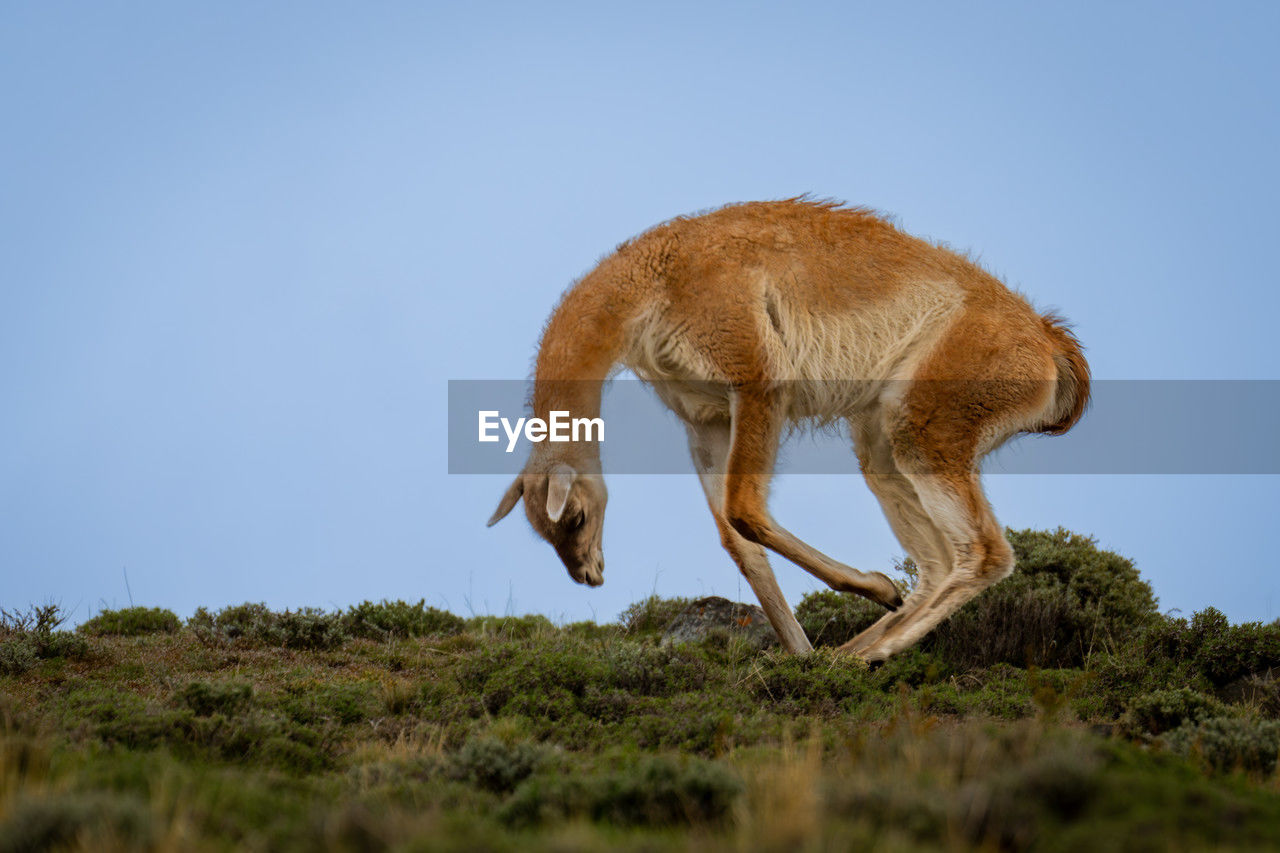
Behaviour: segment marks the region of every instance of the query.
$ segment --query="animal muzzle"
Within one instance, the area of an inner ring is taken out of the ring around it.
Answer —
[[[603,571],[604,565],[602,555],[597,551],[590,560],[569,569],[569,574],[574,581],[593,587],[600,587],[603,583]]]

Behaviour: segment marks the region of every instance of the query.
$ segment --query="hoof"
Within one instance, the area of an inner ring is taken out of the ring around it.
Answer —
[[[863,649],[858,653],[867,663],[872,669],[877,668],[885,663],[885,661],[893,654],[875,645],[870,646],[870,647]]]
[[[884,591],[875,598],[876,602],[880,604],[890,611],[895,611],[905,603],[897,588],[887,576],[877,571],[874,575],[878,581],[882,583]]]

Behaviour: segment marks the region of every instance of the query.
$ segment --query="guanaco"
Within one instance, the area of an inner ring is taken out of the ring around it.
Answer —
[[[667,221],[622,244],[566,291],[547,323],[538,351],[531,403],[535,418],[557,410],[598,418],[604,380],[624,366],[648,383],[686,426],[691,454],[724,547],[746,578],[785,648],[797,654],[812,648],[769,567],[766,548],[792,561],[832,588],[866,597],[892,611],[839,648],[871,661],[882,660],[912,645],[965,602],[1013,571],[1014,557],[981,487],[979,461],[1017,433],[1063,434],[1081,418],[1090,397],[1090,372],[1077,338],[1059,317],[1039,314],[1021,297],[966,257],[903,232],[870,210],[803,198],[744,203]],[[919,568],[917,584],[906,602],[886,574],[853,570],[797,538],[770,516],[766,498],[780,438],[792,424],[847,422],[862,472],[900,543]],[[597,444],[538,443],[488,522],[494,525],[524,497],[526,515],[536,532],[552,545],[575,581],[598,587],[603,581],[602,530],[607,496]]]

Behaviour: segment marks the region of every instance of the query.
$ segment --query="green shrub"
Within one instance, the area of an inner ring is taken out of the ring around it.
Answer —
[[[998,663],[1055,668],[1079,666],[1095,651],[1122,646],[1159,618],[1155,597],[1130,560],[1098,548],[1094,539],[1059,529],[1055,531],[1006,530],[1017,563],[1011,576],[967,603],[924,639],[919,647],[936,654],[952,670],[978,669]],[[807,595],[797,608],[797,617],[815,645],[836,645],[846,641],[884,615],[883,609],[859,597],[824,591]],[[908,559],[898,566],[914,582],[915,567]]]
[[[834,714],[843,708],[850,699],[866,692],[872,679],[866,665],[855,657],[841,653],[818,650],[808,655],[763,654],[748,683],[749,688],[758,700],[793,708],[798,713],[813,713]]]
[[[1096,538],[1073,533],[1060,527],[1053,531],[1007,530],[1006,535],[1015,553],[1017,571],[1028,575],[1055,579],[1065,587],[1082,609],[1094,617],[1100,639],[1108,634],[1118,638],[1131,635],[1135,629],[1153,621],[1158,614],[1157,601],[1149,584],[1142,580],[1132,561],[1113,552],[1097,548]]]
[[[34,667],[39,660],[70,659],[84,659],[88,654],[88,645],[85,639],[71,632],[57,630],[67,619],[56,604],[33,607],[26,611],[12,612],[0,609],[0,674],[19,675]]]
[[[0,640],[0,675],[21,675],[37,665],[39,658],[35,642],[31,638],[24,636],[19,636]]]
[[[1162,658],[1190,667],[1193,673],[1202,676],[1215,686],[1223,686],[1235,680],[1280,666],[1280,621],[1265,625],[1257,622],[1232,625],[1221,612],[1212,607],[1194,613],[1190,620],[1165,618],[1150,626],[1144,635],[1141,652],[1149,657]]]
[[[263,638],[264,643],[294,649],[319,650],[331,649],[342,645],[349,637],[343,626],[341,616],[337,614],[330,614],[315,608],[302,608],[296,611],[287,610],[277,616],[273,632]]]
[[[587,640],[614,640],[620,635],[621,626],[610,624],[600,624],[590,621],[580,621],[563,626],[562,631],[566,636]]]
[[[463,619],[451,613],[427,606],[424,599],[415,604],[410,604],[400,600],[392,601],[384,600],[377,604],[367,601],[349,608],[343,618],[346,629],[351,635],[373,639],[400,638],[459,633],[466,624]]]
[[[955,822],[961,827],[971,843],[984,849],[1021,850],[1032,848],[1050,826],[1076,821],[1098,796],[1098,782],[1102,763],[1093,750],[1080,743],[1074,750],[1054,743],[1039,754],[1028,756],[984,780],[961,791],[955,802]]]
[[[1097,547],[1095,539],[1060,529],[1053,531],[1011,530],[1005,531],[1017,561],[1012,575],[965,605],[928,637],[922,647],[934,649],[958,669],[986,667],[995,663],[1056,668],[1079,666],[1094,652],[1122,646],[1159,619],[1155,595],[1129,559]]]
[[[1036,710],[1034,692],[1039,683],[1039,675],[1033,676],[1029,672],[1007,664],[998,664],[983,670],[973,671],[966,674],[962,682],[966,687],[960,697],[967,711],[1004,720],[1013,720],[1025,718],[1034,714]]]
[[[1186,722],[1197,723],[1212,717],[1224,716],[1226,708],[1220,700],[1184,687],[1158,690],[1135,697],[1129,704],[1120,722],[1122,731],[1132,734],[1159,735],[1182,726]]]
[[[273,620],[274,615],[264,603],[247,603],[226,607],[213,614],[203,607],[198,608],[188,622],[189,626],[199,634],[209,633],[221,639],[234,640],[242,637],[251,638],[260,635]]]
[[[315,608],[304,608],[294,611],[273,612],[262,603],[247,603],[224,608],[214,615],[204,608],[198,609],[187,623],[202,642],[214,644],[239,641],[262,645],[305,650],[326,650],[339,646],[349,638],[341,614],[331,613]]]
[[[595,685],[589,685],[577,703],[581,712],[594,721],[611,725],[633,718],[638,701],[635,696],[627,691]]]
[[[593,797],[592,787],[596,780],[579,775],[557,775],[553,776],[535,776],[525,781],[503,804],[498,813],[498,819],[511,826],[523,828],[555,822],[574,816],[589,815]]]
[[[870,683],[883,689],[894,688],[901,684],[917,687],[925,684],[938,682],[948,677],[951,673],[950,667],[945,658],[917,647],[912,647],[890,658],[872,672]]]
[[[1240,717],[1213,717],[1194,723],[1189,721],[1164,735],[1162,739],[1165,745],[1176,753],[1198,757],[1214,770],[1221,772],[1239,770],[1267,775],[1274,772],[1280,747],[1280,721],[1251,719]]]
[[[514,644],[501,644],[479,652],[463,665],[456,674],[459,683],[465,691],[478,695],[485,709],[492,714],[505,713],[559,719],[572,710],[589,685],[607,684],[608,669],[597,649],[577,644],[563,644],[542,648],[533,653]]]
[[[1272,674],[1280,665],[1280,624],[1247,623],[1233,626],[1220,611],[1208,607],[1187,619],[1160,616],[1150,622],[1125,648],[1092,659],[1095,680],[1089,691],[1103,714],[1119,715],[1136,694],[1186,688],[1202,693],[1213,693],[1231,702],[1257,705],[1263,713],[1274,715],[1280,711],[1280,688]]]
[[[136,693],[132,691],[96,685],[72,688],[66,693],[59,704],[69,723],[79,727],[84,721],[101,722],[116,719],[122,716],[143,712],[146,707],[145,701]]]
[[[87,641],[82,637],[68,631],[56,631],[44,634],[36,633],[34,637],[37,654],[41,659],[54,659],[63,658],[73,660],[83,659],[87,656],[89,650]]]
[[[286,732],[272,732],[257,746],[253,754],[263,764],[296,774],[305,774],[317,772],[330,766],[331,758],[318,748],[314,738],[303,736],[297,729]]]
[[[1116,652],[1094,656],[1089,663],[1091,679],[1082,694],[1098,718],[1117,719],[1125,712],[1134,697],[1161,690],[1184,686],[1203,692],[1208,689],[1207,683],[1188,674],[1185,667],[1176,666],[1169,660],[1144,653],[1140,640]]]
[[[638,702],[629,715],[622,720],[634,744],[642,749],[669,748],[684,754],[696,754],[711,757],[721,754],[730,744],[750,706],[736,701],[736,694],[702,693],[683,694],[660,702]]]
[[[837,646],[843,644],[868,627],[887,612],[884,608],[861,597],[828,590],[807,593],[795,609],[796,617],[814,646]]]
[[[692,600],[688,598],[662,598],[652,595],[629,606],[619,614],[618,621],[626,634],[633,636],[644,634],[660,634],[667,628],[677,615],[691,604]]]
[[[670,696],[678,693],[701,690],[709,677],[707,661],[694,650],[684,646],[644,646],[634,643],[618,643],[609,646],[603,651],[604,670],[602,674],[604,683],[633,694],[655,696]]]
[[[657,825],[715,823],[725,819],[743,788],[741,780],[725,766],[716,762],[696,760],[681,760],[660,756],[649,756],[638,762],[634,768],[606,776],[594,796],[590,814],[594,819],[620,825]]]
[[[1270,668],[1261,672],[1242,677],[1223,687],[1219,692],[1222,699],[1230,704],[1239,704],[1256,708],[1259,714],[1273,718],[1280,717],[1280,672]]]
[[[1091,640],[1081,635],[1082,619],[1080,609],[1067,589],[1055,581],[1015,572],[1011,577],[982,593],[942,623],[928,639],[927,647],[936,651],[960,670],[984,668],[996,663],[1007,663],[1019,666],[1077,666],[1088,653]]]
[[[159,608],[132,607],[118,610],[104,610],[78,627],[78,631],[95,636],[117,635],[122,636],[134,636],[153,633],[172,633],[178,630],[181,624],[179,618],[170,610]]]
[[[506,639],[525,639],[553,635],[559,632],[556,626],[545,616],[538,614],[521,616],[500,616],[486,615],[473,617],[464,621],[464,630],[470,633]]]
[[[146,803],[129,796],[92,792],[57,792],[38,798],[24,798],[9,810],[6,818],[0,825],[0,853],[58,849],[79,849],[90,839],[122,849],[150,849],[155,842],[157,833],[152,814]]]
[[[291,686],[286,697],[281,702],[280,708],[295,722],[302,725],[313,725],[327,721],[347,725],[369,719],[377,709],[378,699],[376,692],[367,685],[351,683],[337,682],[315,686]]]
[[[224,691],[209,691],[218,698],[210,699],[203,689],[184,693],[184,707],[175,709],[155,707],[141,700],[136,694],[110,691],[81,691],[68,698],[68,704],[89,723],[88,727],[103,743],[131,750],[154,750],[162,747],[177,755],[273,767],[291,772],[306,773],[324,768],[330,760],[319,747],[324,727],[309,728],[279,716],[255,711],[242,700],[243,692],[229,687]]]
[[[199,681],[187,684],[178,694],[178,699],[198,716],[210,716],[216,713],[231,716],[249,707],[252,701],[253,689],[250,684],[242,682],[211,683]]]
[[[15,635],[50,634],[66,622],[68,617],[61,612],[61,608],[57,604],[35,605],[24,611],[11,611],[0,609],[0,638],[7,638]]]
[[[102,719],[94,728],[95,733],[104,743],[121,746],[130,749],[153,749],[166,744],[172,744],[182,747],[193,746],[198,729],[195,724],[195,717],[189,709],[173,710],[157,710],[143,706],[139,708],[123,708],[108,714],[102,714]]]
[[[489,737],[468,740],[452,758],[449,776],[495,793],[506,793],[514,790],[517,785],[533,773],[544,758],[545,749],[535,744],[527,743],[509,743]]]
[[[523,783],[504,805],[498,816],[508,823],[519,826],[542,823],[557,819],[585,816],[599,822],[623,826],[645,825],[656,826],[716,824],[727,818],[744,787],[740,779],[728,768],[716,762],[694,759],[677,759],[658,755],[644,757],[633,764],[609,773],[590,776],[536,776]]]

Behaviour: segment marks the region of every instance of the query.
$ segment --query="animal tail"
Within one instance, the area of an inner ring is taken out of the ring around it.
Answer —
[[[1091,392],[1091,372],[1078,340],[1063,318],[1049,313],[1041,318],[1045,331],[1054,343],[1055,351],[1053,356],[1057,369],[1056,393],[1053,406],[1046,422],[1034,431],[1050,435],[1060,435],[1071,429],[1081,418],[1089,403]]]

